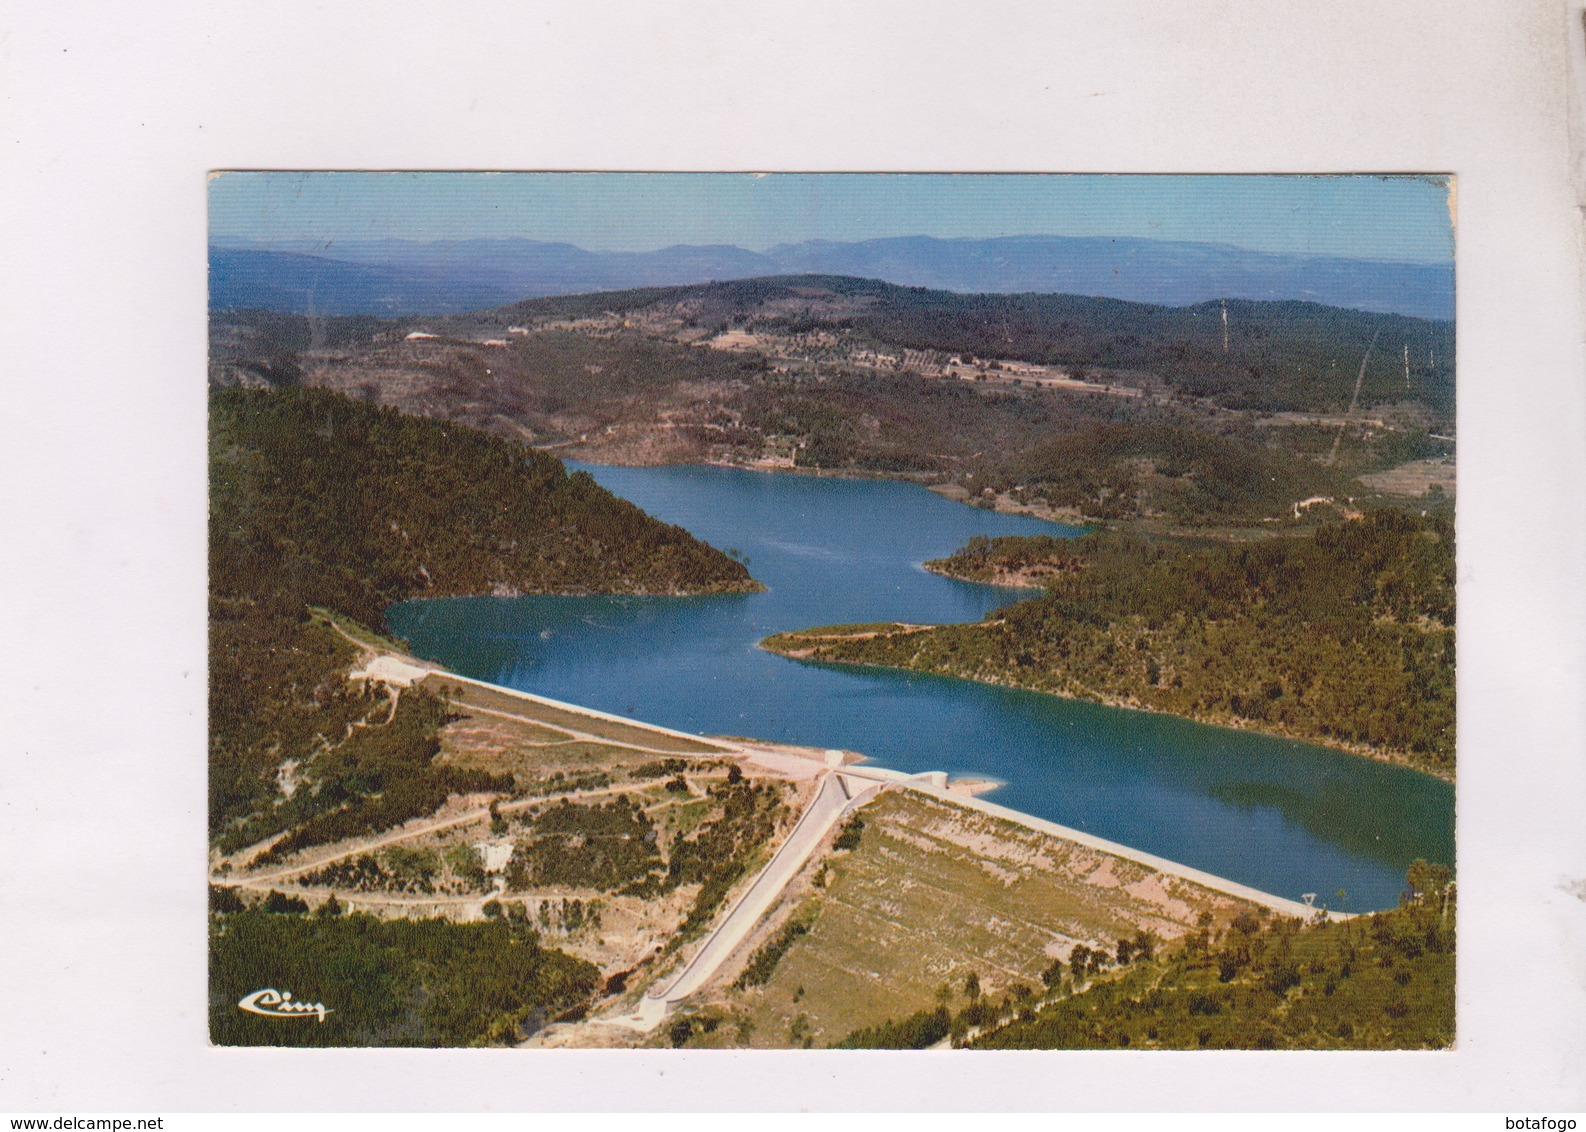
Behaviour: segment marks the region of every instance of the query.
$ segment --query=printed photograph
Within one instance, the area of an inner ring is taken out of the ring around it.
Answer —
[[[1087,1050],[1450,1049],[1455,1042],[1455,181],[1449,176],[607,173],[232,171],[209,177],[209,578],[208,929],[210,1041],[222,1046]]]

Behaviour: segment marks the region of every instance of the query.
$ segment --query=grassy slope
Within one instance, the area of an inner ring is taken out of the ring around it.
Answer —
[[[753,1022],[749,1043],[761,1047],[834,1044],[848,1032],[913,1010],[933,1008],[945,989],[956,995],[970,973],[990,992],[1039,983],[1051,953],[1062,953],[1074,940],[1107,947],[1144,929],[1165,939],[1191,929],[1202,912],[1224,926],[1246,905],[1191,883],[1159,878],[1168,897],[1150,895],[1150,869],[982,814],[901,791],[886,793],[865,807],[814,874],[822,879],[795,890],[798,905],[786,923],[807,926],[783,939],[781,925],[766,932],[745,965],[750,974],[719,999],[720,1009]],[[1138,892],[1120,886],[1144,881]],[[735,1027],[719,1032],[724,1041]]]
[[[1230,929],[1212,940],[1202,936],[1161,959],[1139,965],[990,1031],[970,1044],[983,1049],[1069,1048],[1244,1049],[1440,1049],[1453,1043],[1455,1000],[1455,910],[1451,891],[1429,892],[1400,908],[1341,923],[1303,926],[1294,921],[1276,922],[1263,931]]]

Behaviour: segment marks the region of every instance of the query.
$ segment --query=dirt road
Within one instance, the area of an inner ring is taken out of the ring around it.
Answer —
[[[242,888],[263,886],[349,858],[372,852],[396,843],[464,825],[487,821],[491,817],[489,806],[469,810],[447,818],[408,826],[365,840],[312,860],[295,863],[264,873],[241,874],[234,876],[211,876],[210,883],[218,887]],[[616,785],[555,795],[540,796],[501,803],[497,808],[498,812],[510,813],[550,801],[573,800],[630,792],[635,788],[631,781]]]

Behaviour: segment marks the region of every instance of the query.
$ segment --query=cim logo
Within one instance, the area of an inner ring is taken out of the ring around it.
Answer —
[[[293,1000],[290,991],[283,992],[272,988],[265,988],[249,994],[239,1001],[238,1006],[241,1010],[269,1017],[284,1018],[303,1018],[315,1016],[322,1024],[327,1014],[335,1012],[320,1003],[307,1003]]]

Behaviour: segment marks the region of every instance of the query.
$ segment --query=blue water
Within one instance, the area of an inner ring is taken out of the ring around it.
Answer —
[[[1074,529],[955,504],[914,485],[697,467],[629,468],[586,466],[609,490],[715,544],[743,552],[768,593],[684,598],[552,597],[438,599],[403,603],[389,610],[390,626],[418,652],[467,675],[697,733],[738,735],[863,752],[881,765],[907,771],[941,770],[1002,781],[990,800],[1292,898],[1313,892],[1335,909],[1360,910],[1394,905],[1411,860],[1453,861],[1453,791],[1450,784],[1410,771],[1311,745],[1152,715],[925,675],[804,663],[765,653],[755,643],[774,632],[834,623],[892,620],[925,623],[973,620],[1029,593],[945,579],[920,569],[923,560],[948,554],[976,534],[1074,534]]]

